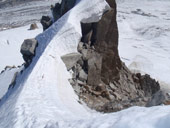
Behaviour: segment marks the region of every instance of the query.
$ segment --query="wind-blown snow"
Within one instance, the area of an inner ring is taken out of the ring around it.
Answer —
[[[38,47],[36,51],[36,55],[33,60],[30,66],[21,74],[19,76],[16,81],[16,85],[13,90],[10,90],[2,100],[0,103],[0,127],[5,128],[75,128],[113,128],[144,128],[142,127],[150,128],[170,128],[169,118],[170,120],[170,106],[163,106],[148,108],[138,107],[134,107],[120,112],[108,114],[103,114],[99,113],[89,110],[82,105],[78,103],[78,98],[74,92],[73,89],[67,80],[71,77],[60,57],[65,54],[77,51],[77,45],[81,37],[80,21],[86,22],[95,21],[99,20],[103,12],[109,8],[107,4],[104,0],[81,0],[74,8],[55,23],[47,30],[41,34],[36,37],[39,43]]]

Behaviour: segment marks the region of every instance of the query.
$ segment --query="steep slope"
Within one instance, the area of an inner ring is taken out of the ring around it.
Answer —
[[[9,94],[10,92],[2,99],[0,113],[0,118],[2,119],[0,122],[0,126],[5,128],[10,126],[17,127],[45,127],[48,121],[59,121],[78,118],[87,118],[88,112],[76,101],[77,97],[74,92],[68,81],[70,75],[67,71],[65,66],[63,62],[61,61],[60,56],[71,52],[76,52],[77,48],[78,41],[81,37],[80,21],[93,21],[91,22],[98,21],[104,10],[108,9],[108,6],[104,0],[95,0],[97,1],[81,1],[69,12],[65,15],[59,20],[49,29],[42,34],[37,37],[39,44],[38,49],[37,47],[36,55],[32,63],[21,75],[16,82],[17,83],[13,91]],[[85,8],[88,2],[92,3]],[[95,7],[96,3],[99,6]]]
[[[5,128],[9,128],[13,127],[16,128],[20,127],[37,128],[81,128],[79,127],[85,128],[89,127],[94,128],[105,128],[109,127],[122,128],[126,127],[129,128],[141,128],[145,127],[152,128],[170,128],[169,119],[170,119],[169,112],[170,106],[164,106],[149,108],[144,108],[136,107],[125,110],[117,113],[107,114],[100,114],[86,110],[84,107],[77,102],[77,97],[74,92],[69,83],[67,79],[71,77],[66,68],[60,57],[65,54],[77,51],[77,45],[81,36],[80,24],[80,20],[87,22],[97,21],[102,14],[105,9],[109,8],[104,0],[82,0],[74,8],[47,30],[42,34],[41,34],[36,38],[39,42],[39,46],[36,52],[36,55],[31,65],[18,77],[16,86],[15,86],[14,90],[9,91],[7,95],[4,97],[0,103],[0,127]],[[94,18],[88,18],[92,16]],[[86,6],[90,4],[90,6]]]
[[[1,59],[0,68],[0,72],[7,66],[15,66],[22,65],[24,62],[22,58],[22,56],[19,51],[20,51],[20,47],[25,38],[33,38],[38,34],[42,32],[42,28],[40,24],[37,26],[40,28],[33,31],[28,30],[30,26],[29,25],[22,27],[9,30],[4,31],[0,31],[0,61]]]

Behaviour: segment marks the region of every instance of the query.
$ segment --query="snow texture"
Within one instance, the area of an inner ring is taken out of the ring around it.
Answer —
[[[71,77],[60,57],[63,55],[77,51],[77,45],[81,37],[80,21],[85,22],[90,22],[99,20],[103,12],[109,8],[105,0],[81,0],[73,9],[66,14],[43,33],[36,37],[39,43],[39,45],[36,51],[36,55],[31,64],[17,79],[15,88],[13,90],[9,90],[5,96],[2,99],[0,103],[0,127],[5,128],[114,128],[153,128],[169,128],[170,126],[169,119],[170,121],[170,106],[161,106],[148,108],[140,107],[133,107],[116,113],[104,114],[87,109],[85,106],[78,103],[78,99],[67,79]],[[121,22],[119,22],[120,34],[120,43],[127,42],[127,44],[122,47],[120,45],[120,56],[132,60],[131,55],[126,48],[132,48],[128,44],[133,42],[138,46],[135,42],[135,38],[133,37],[132,41],[128,43],[128,39],[125,40],[126,36],[125,32],[129,35],[133,33],[138,36],[137,31],[131,32],[134,30],[127,27],[121,27]],[[132,4],[125,3],[125,1],[119,1],[124,3],[118,6],[124,10],[132,9],[131,6],[136,7],[139,2],[138,0],[131,0]],[[143,56],[136,59],[144,63],[141,67],[147,65],[151,64],[142,60],[147,57]],[[148,38],[142,36],[144,46],[145,45],[149,48]],[[129,18],[129,21],[122,21],[122,25],[127,25],[132,22]],[[134,61],[128,62],[125,63],[129,65]],[[138,14],[132,14],[133,18]],[[168,6],[168,1],[164,6]],[[145,4],[149,4],[150,1],[146,2]],[[133,55],[138,51],[134,51]],[[131,51],[135,49],[128,49]]]
[[[15,65],[16,66],[21,65],[25,62],[24,61],[22,58],[22,54],[21,56],[20,49],[21,45],[25,39],[31,38],[35,38],[35,36],[42,32],[42,27],[39,23],[38,26],[40,28],[32,31],[27,29],[31,28],[30,27],[30,25],[29,25],[22,27],[8,30],[2,31],[0,31],[0,61],[1,59],[0,66],[0,72],[7,66],[11,66]]]

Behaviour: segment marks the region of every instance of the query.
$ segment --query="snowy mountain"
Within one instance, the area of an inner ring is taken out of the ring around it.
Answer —
[[[29,67],[24,70],[23,72],[18,74],[15,87],[9,90],[0,102],[0,127],[5,128],[88,128],[108,128],[112,127],[119,128],[144,128],[170,128],[169,118],[170,120],[170,106],[160,106],[148,108],[142,107],[133,107],[119,112],[106,114],[96,112],[91,110],[84,105],[78,102],[78,98],[68,80],[71,76],[61,58],[61,56],[70,53],[77,52],[77,45],[82,35],[81,30],[80,22],[94,22],[99,21],[102,15],[109,7],[105,0],[80,0],[74,8],[73,8],[57,21],[48,29],[42,33],[42,29],[41,28],[34,31],[29,31],[27,26],[8,30],[0,32],[0,41],[4,44],[0,51],[2,51],[1,55],[6,55],[15,57],[15,60],[9,60],[5,57],[1,56],[0,60],[4,59],[3,64],[1,60],[1,69],[6,65],[19,65],[23,63],[19,50],[21,44],[25,38],[31,38],[38,34],[39,34],[36,38],[39,43],[38,47],[36,50],[36,55]],[[146,0],[142,1],[138,0],[121,0],[118,2],[118,20],[117,18],[119,29],[119,54],[128,67],[135,72],[147,73],[161,82],[167,84],[163,84],[165,89],[169,88],[170,84],[169,78],[170,64],[169,26],[168,21],[170,16],[169,11],[170,1]],[[4,89],[10,82],[16,69],[12,69],[0,74],[0,89]],[[11,53],[4,50],[4,48],[9,50]],[[4,94],[0,91],[1,95],[5,95]],[[150,8],[151,5],[155,8]],[[7,36],[9,33],[11,36]]]

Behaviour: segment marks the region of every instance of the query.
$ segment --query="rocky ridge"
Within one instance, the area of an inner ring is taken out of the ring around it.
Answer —
[[[161,95],[165,93],[160,93],[160,87],[159,83],[150,77],[149,75],[133,74],[120,59],[118,52],[118,31],[116,19],[116,4],[114,0],[105,0],[110,4],[111,9],[104,13],[100,21],[96,23],[81,23],[82,31],[82,38],[78,46],[78,53],[72,53],[61,57],[67,68],[67,70],[72,72],[72,79],[69,80],[80,100],[84,102],[91,108],[101,112],[113,112],[117,111],[133,106],[149,106],[158,105],[164,103],[169,103],[166,98],[160,102],[160,100],[155,100],[155,97],[159,97],[156,95]],[[56,21],[70,9],[74,6],[75,0],[71,1],[63,0],[61,4],[56,4],[53,11],[58,7],[58,11],[53,14],[60,14],[54,19],[50,19],[47,15],[45,19],[49,20],[41,20],[44,30],[51,26],[54,20]],[[34,45],[26,45],[27,48],[21,47],[21,51],[24,49],[28,49],[24,52],[21,52],[26,61],[25,67],[29,66],[35,54],[35,50],[38,43]],[[25,54],[29,52],[29,55]],[[163,95],[166,97],[168,95]]]
[[[113,112],[117,111],[133,106],[146,106],[150,101],[151,97],[157,93],[160,89],[159,83],[153,79],[147,74],[142,76],[140,73],[136,74],[133,74],[120,59],[118,52],[118,31],[116,19],[116,4],[114,0],[107,0],[111,8],[111,9],[103,14],[102,18],[99,22],[95,23],[81,23],[82,29],[82,37],[81,41],[78,46],[78,53],[67,55],[62,57],[68,69],[70,70],[67,65],[70,64],[70,61],[66,62],[64,59],[68,59],[66,57],[70,56],[70,58],[77,58],[72,60],[72,66],[71,70],[73,71],[72,79],[69,80],[75,91],[81,100],[83,101],[91,108],[101,112]],[[77,63],[74,66],[73,63]]]

